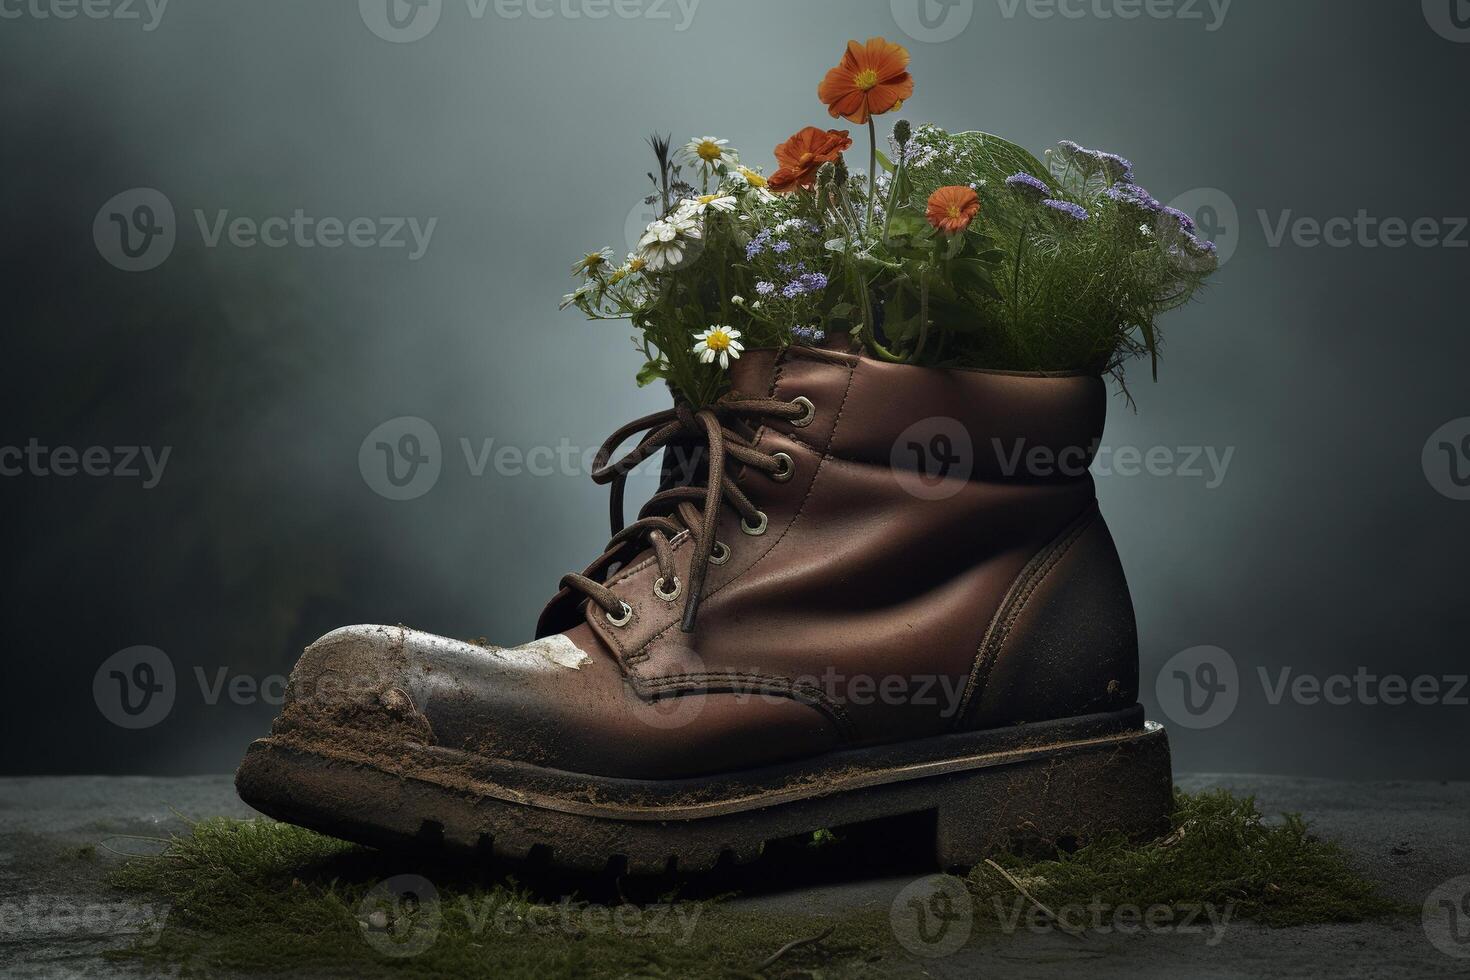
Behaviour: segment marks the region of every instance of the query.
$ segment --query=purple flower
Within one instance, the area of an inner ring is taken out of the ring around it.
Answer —
[[[748,261],[753,259],[764,250],[765,245],[769,242],[771,235],[770,230],[762,230],[746,245],[746,257]]]
[[[806,343],[811,344],[819,343],[825,339],[825,333],[821,328],[812,326],[797,326],[792,328],[792,333],[793,339]]]
[[[828,286],[828,277],[821,273],[807,273],[794,280],[783,289],[783,296],[788,299],[794,299],[805,294],[822,290]]]
[[[766,281],[758,281],[755,287],[758,294],[762,296],[769,296],[774,292],[776,287],[773,283]]]
[[[772,246],[772,250],[779,254],[784,254],[789,251],[791,247],[791,242],[784,240],[777,240]]]
[[[1005,182],[1009,188],[1031,201],[1035,202],[1050,197],[1051,189],[1043,182],[1037,178],[1025,172],[1020,172],[1007,178]]]
[[[1131,183],[1135,177],[1132,162],[1116,154],[1087,148],[1069,140],[1063,140],[1057,145],[1069,162],[1078,166],[1088,173],[1101,171],[1111,183]]]
[[[1131,206],[1151,214],[1158,215],[1163,209],[1163,205],[1158,201],[1145,189],[1135,184],[1124,183],[1114,185],[1104,192],[1104,196],[1122,205]]]
[[[1198,255],[1215,256],[1217,252],[1217,246],[1214,242],[1201,239],[1192,234],[1186,234],[1185,243],[1186,250],[1191,251]]]
[[[1053,199],[1045,199],[1040,204],[1079,222],[1088,220],[1090,216],[1087,210],[1076,204],[1069,202]]]
[[[1093,156],[1100,164],[1106,177],[1112,182],[1116,183],[1120,182],[1131,183],[1134,178],[1134,171],[1132,163],[1119,155],[1100,151],[1093,151]]]
[[[1176,220],[1180,229],[1185,232],[1192,233],[1196,231],[1196,224],[1192,217],[1186,213],[1177,209],[1170,207],[1164,207],[1161,213]]]

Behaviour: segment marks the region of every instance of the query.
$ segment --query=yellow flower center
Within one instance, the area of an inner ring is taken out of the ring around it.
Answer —
[[[767,179],[763,176],[751,170],[745,168],[741,168],[741,173],[744,177],[749,185],[754,187],[761,188],[766,187],[768,183]]]
[[[627,265],[630,272],[637,272],[643,270],[646,261],[641,258],[632,258]]]
[[[705,140],[700,143],[697,152],[698,156],[707,163],[712,163],[717,161],[721,158],[722,152],[721,147],[713,141]]]
[[[958,220],[962,218],[962,212],[960,207],[956,204],[949,204],[947,211],[947,216],[952,220]]]
[[[724,351],[728,349],[730,345],[730,336],[724,331],[714,331],[707,338],[705,342],[708,349],[715,351]]]
[[[876,71],[872,69],[865,69],[855,75],[854,82],[857,88],[863,91],[868,91],[875,87],[879,81]]]
[[[701,205],[708,205],[712,202],[718,199],[720,195],[716,194],[707,194],[696,198]]]

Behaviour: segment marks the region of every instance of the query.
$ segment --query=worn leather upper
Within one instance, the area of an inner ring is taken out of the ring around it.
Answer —
[[[563,591],[542,614],[542,638],[526,648],[500,652],[395,627],[356,627],[332,634],[310,647],[293,675],[293,693],[313,688],[325,671],[373,673],[409,697],[440,745],[577,772],[645,778],[673,778],[748,768],[850,745],[926,737],[960,729],[1062,717],[1129,706],[1137,695],[1136,638],[1127,590],[1086,470],[1104,426],[1106,394],[1101,378],[920,368],[809,348],[749,351],[731,370],[735,390],[753,396],[811,400],[816,414],[807,426],[770,420],[753,435],[757,449],[790,455],[795,473],[783,483],[753,469],[733,470],[737,485],[768,518],[764,534],[748,535],[731,507],[722,512],[718,540],[730,547],[729,561],[710,567],[694,633],[680,631],[681,604],[656,597],[653,555],[635,553],[606,583],[634,612],[630,623],[616,627],[600,607]],[[685,578],[694,543],[687,531],[671,540],[676,569]]]

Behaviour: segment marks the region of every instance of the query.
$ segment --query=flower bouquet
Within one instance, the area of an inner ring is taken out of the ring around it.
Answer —
[[[807,126],[775,148],[775,172],[746,166],[726,140],[701,136],[676,149],[670,138],[654,135],[651,204],[658,215],[622,264],[606,249],[588,254],[573,266],[579,285],[563,301],[594,319],[628,319],[640,330],[633,343],[645,357],[639,384],[663,379],[695,406],[711,403],[726,387],[725,371],[747,346],[813,345],[857,351],[879,359],[925,365],[1030,371],[1089,371],[1122,377],[1126,362],[1146,353],[1157,371],[1159,315],[1188,301],[1216,267],[1215,245],[1198,237],[1190,216],[1162,205],[1136,182],[1129,160],[1064,140],[1039,159],[1023,148],[986,132],[952,132],[899,119],[881,150],[874,118],[900,109],[915,91],[906,49],[878,37],[849,43],[840,64],[829,70],[816,91],[831,115],[868,129],[868,169],[856,171],[845,160],[854,143],[849,130]]]

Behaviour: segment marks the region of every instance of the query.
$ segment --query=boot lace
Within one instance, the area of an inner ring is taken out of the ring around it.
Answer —
[[[790,477],[791,459],[786,453],[765,453],[753,446],[748,433],[764,419],[778,419],[798,423],[811,418],[811,403],[805,399],[746,398],[727,395],[706,409],[695,411],[687,403],[640,418],[619,428],[601,446],[595,458],[591,478],[599,485],[610,485],[610,523],[612,536],[604,553],[583,572],[564,575],[561,587],[580,593],[603,609],[610,623],[620,627],[631,619],[631,610],[603,581],[618,558],[644,542],[652,548],[660,576],[654,590],[660,599],[672,602],[685,593],[681,630],[693,632],[708,566],[729,560],[729,548],[715,539],[722,502],[734,507],[750,534],[762,533],[767,519],[734,481],[727,469],[731,464],[749,466],[779,481]],[[705,485],[691,483],[660,491],[648,500],[633,523],[624,525],[623,503],[627,476],[634,468],[678,437],[688,437],[696,449],[701,443],[708,449]],[[670,539],[686,530],[691,533],[694,545],[687,588],[678,581]],[[640,432],[644,434],[635,447],[619,460],[610,462],[613,453],[627,440]]]

